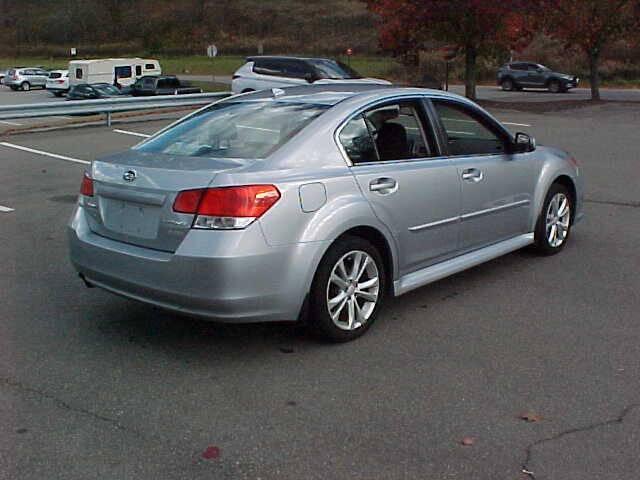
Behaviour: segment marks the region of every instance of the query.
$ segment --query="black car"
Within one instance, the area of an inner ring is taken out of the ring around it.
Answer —
[[[124,94],[119,89],[112,85],[107,83],[97,83],[95,84],[80,84],[71,86],[67,95],[67,100],[82,100],[118,97]]]
[[[576,88],[579,84],[579,78],[575,76],[556,72],[540,64],[528,62],[513,62],[503,65],[499,70],[497,76],[497,83],[505,91],[521,90],[525,88],[544,88],[553,93],[558,93],[565,92],[572,88]]]
[[[173,95],[186,94],[202,93],[202,89],[197,87],[193,87],[183,84],[176,76],[142,76],[133,85],[131,89],[131,95],[136,96]]]

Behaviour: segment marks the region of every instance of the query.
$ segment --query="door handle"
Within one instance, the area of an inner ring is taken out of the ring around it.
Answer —
[[[469,168],[471,169],[467,169],[462,172],[462,179],[465,181],[477,183],[483,179],[483,173],[481,170],[474,168]]]
[[[370,191],[374,192],[378,192],[381,194],[388,194],[393,193],[398,190],[398,185],[395,179],[389,178],[378,178],[370,182],[369,187]]]

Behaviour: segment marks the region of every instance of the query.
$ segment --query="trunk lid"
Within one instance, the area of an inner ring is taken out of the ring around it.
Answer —
[[[171,252],[176,250],[191,227],[195,215],[174,212],[172,206],[178,191],[208,187],[218,172],[243,168],[252,161],[166,155],[129,150],[123,153],[100,159],[93,162],[91,175],[94,183],[94,197],[87,200],[85,204],[90,229],[98,235],[134,245]]]

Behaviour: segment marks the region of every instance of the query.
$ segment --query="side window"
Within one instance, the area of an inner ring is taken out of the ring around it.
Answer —
[[[536,64],[528,64],[528,71],[537,71],[539,68],[540,67]]]
[[[143,85],[143,88],[147,88],[151,89],[154,88],[154,80],[151,78],[145,78],[142,85]]]
[[[140,65],[136,65],[135,69],[136,71],[136,76],[141,76],[142,74],[142,66]]]
[[[525,71],[527,70],[527,65],[525,64],[519,63],[515,63],[510,65],[512,70]]]
[[[300,79],[305,78],[306,74],[312,73],[311,68],[307,66],[304,62],[293,60],[285,62],[283,70],[284,76],[292,78],[298,78]]]
[[[116,77],[121,79],[124,78],[131,78],[132,74],[132,70],[131,66],[118,66],[114,69]]]
[[[349,121],[342,129],[339,135],[339,140],[349,158],[354,164],[361,163],[378,161],[379,159],[373,139],[362,115],[358,115]]]
[[[83,77],[83,72],[82,68],[76,68],[75,73],[76,78],[78,79],[82,79]]]
[[[283,76],[283,70],[282,66],[279,61],[274,60],[264,59],[256,60],[253,67],[253,72],[264,75]]]
[[[145,70],[153,70],[155,69],[155,65],[152,63],[148,63],[146,64],[145,65]]]
[[[501,135],[492,129],[489,125],[489,121],[483,122],[477,115],[470,112],[463,106],[451,103],[434,100],[433,103],[444,128],[449,152],[451,156],[501,154],[505,152],[505,143]]]
[[[393,160],[398,160],[430,157],[433,150],[429,148],[423,131],[418,109],[414,101],[389,104],[365,112],[365,119],[373,137],[380,160],[384,161]]]

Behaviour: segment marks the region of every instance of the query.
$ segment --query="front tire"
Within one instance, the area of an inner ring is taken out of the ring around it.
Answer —
[[[309,319],[311,328],[324,339],[334,342],[345,342],[353,340],[364,334],[374,322],[384,300],[386,285],[386,273],[382,256],[376,247],[361,237],[345,236],[334,243],[324,256],[316,272],[309,297],[310,301]]]
[[[536,225],[534,236],[534,244],[536,249],[540,254],[547,255],[552,255],[560,252],[565,246],[569,238],[573,219],[573,201],[569,190],[561,184],[555,183],[550,188],[546,195],[545,200]]]
[[[551,93],[561,93],[562,91],[562,87],[561,83],[557,80],[553,80],[549,82],[548,89]]]

